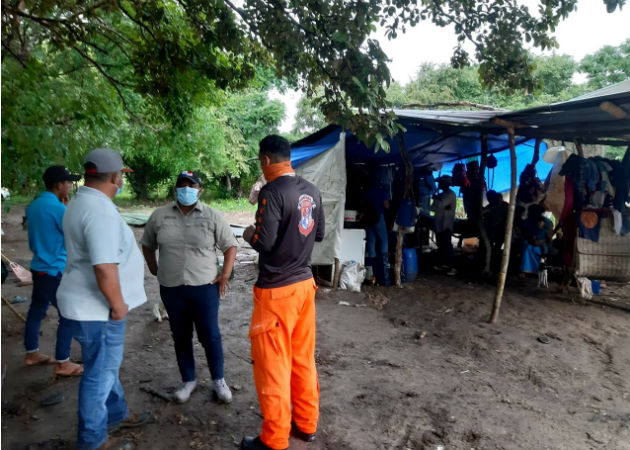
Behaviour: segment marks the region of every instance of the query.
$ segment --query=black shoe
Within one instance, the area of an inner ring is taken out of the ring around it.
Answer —
[[[293,421],[291,424],[291,435],[298,439],[299,439],[306,442],[313,442],[316,438],[316,433],[306,433],[299,429],[299,428]]]
[[[247,437],[247,436],[242,439],[240,446],[240,450],[273,450],[262,442],[259,436],[253,437]]]

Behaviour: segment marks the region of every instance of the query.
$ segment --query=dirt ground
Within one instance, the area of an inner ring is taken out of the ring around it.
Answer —
[[[320,288],[317,295],[317,358],[321,391],[321,416],[317,442],[307,444],[291,440],[292,449],[630,449],[630,368],[629,313],[620,309],[574,302],[549,290],[536,289],[534,280],[509,279],[498,325],[487,324],[495,289],[465,273],[453,279],[423,270],[419,279],[400,288],[367,288],[359,294]],[[258,433],[261,421],[252,375],[247,334],[252,305],[251,292],[256,275],[251,249],[243,246],[239,251],[234,280],[221,309],[220,319],[224,345],[226,378],[235,396],[231,406],[222,406],[211,400],[209,372],[200,346],[196,344],[197,372],[201,385],[185,405],[172,404],[146,392],[147,388],[164,393],[180,382],[168,322],[156,323],[151,308],[158,299],[158,282],[145,270],[148,302],[130,313],[121,378],[131,410],[151,410],[155,418],[145,428],[125,434],[134,439],[137,449],[235,449],[243,435]],[[54,379],[51,367],[23,367],[22,322],[2,304],[2,369],[7,372],[2,385],[2,449],[72,449],[76,440],[78,379]],[[3,216],[2,252],[27,268],[31,257],[20,222],[23,209],[15,208]],[[51,355],[54,348],[56,313],[52,307],[42,327],[41,349]],[[30,296],[30,287],[17,287],[12,273],[2,287],[2,297]],[[65,400],[55,406],[41,407],[40,400],[61,392]],[[231,222],[248,223],[245,214],[229,215]],[[80,361],[80,347],[73,341],[72,358]],[[28,302],[14,305],[23,314],[27,313]],[[536,339],[544,333],[551,339],[546,345]],[[133,229],[138,239],[143,230]]]

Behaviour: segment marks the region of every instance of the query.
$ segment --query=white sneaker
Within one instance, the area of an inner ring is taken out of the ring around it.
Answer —
[[[173,397],[175,401],[179,403],[183,403],[187,401],[194,390],[197,384],[196,380],[188,382],[184,382],[179,389],[174,392]]]
[[[223,377],[217,380],[213,380],[214,392],[220,401],[224,403],[231,403],[232,399],[232,394]]]

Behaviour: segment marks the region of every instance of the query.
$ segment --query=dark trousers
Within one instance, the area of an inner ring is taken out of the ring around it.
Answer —
[[[57,309],[57,302],[56,293],[61,280],[61,274],[54,276],[39,272],[32,271],[33,277],[33,286],[31,303],[27,315],[24,334],[24,344],[26,352],[33,352],[39,350],[39,335],[42,321],[46,315],[48,308],[51,303]],[[59,313],[59,323],[57,331],[55,350],[55,358],[59,363],[69,359],[72,336],[72,330],[65,319]]]
[[[160,295],[168,314],[180,373],[183,381],[188,382],[196,379],[193,346],[193,325],[197,332],[198,339],[204,348],[213,381],[223,378],[223,353],[221,337],[218,321],[219,301],[218,285],[214,284],[208,284],[199,286],[188,286],[184,285],[175,287],[160,286]]]
[[[452,230],[448,229],[440,232],[436,232],[436,238],[438,249],[438,259],[440,264],[445,265],[450,267],[454,267],[454,252],[452,244]]]

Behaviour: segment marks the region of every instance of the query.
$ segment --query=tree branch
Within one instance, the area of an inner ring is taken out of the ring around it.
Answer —
[[[138,20],[133,17],[132,16],[123,6],[120,0],[117,0],[117,3],[120,9],[123,13],[126,16],[133,22],[135,23],[143,29],[144,29],[150,34],[155,42],[156,38],[152,31],[145,24]]]
[[[2,47],[17,61],[18,61],[23,68],[26,68],[26,65],[19,56],[20,55],[15,54],[9,46],[3,40],[2,43]],[[4,60],[4,56],[3,54],[3,58]]]

